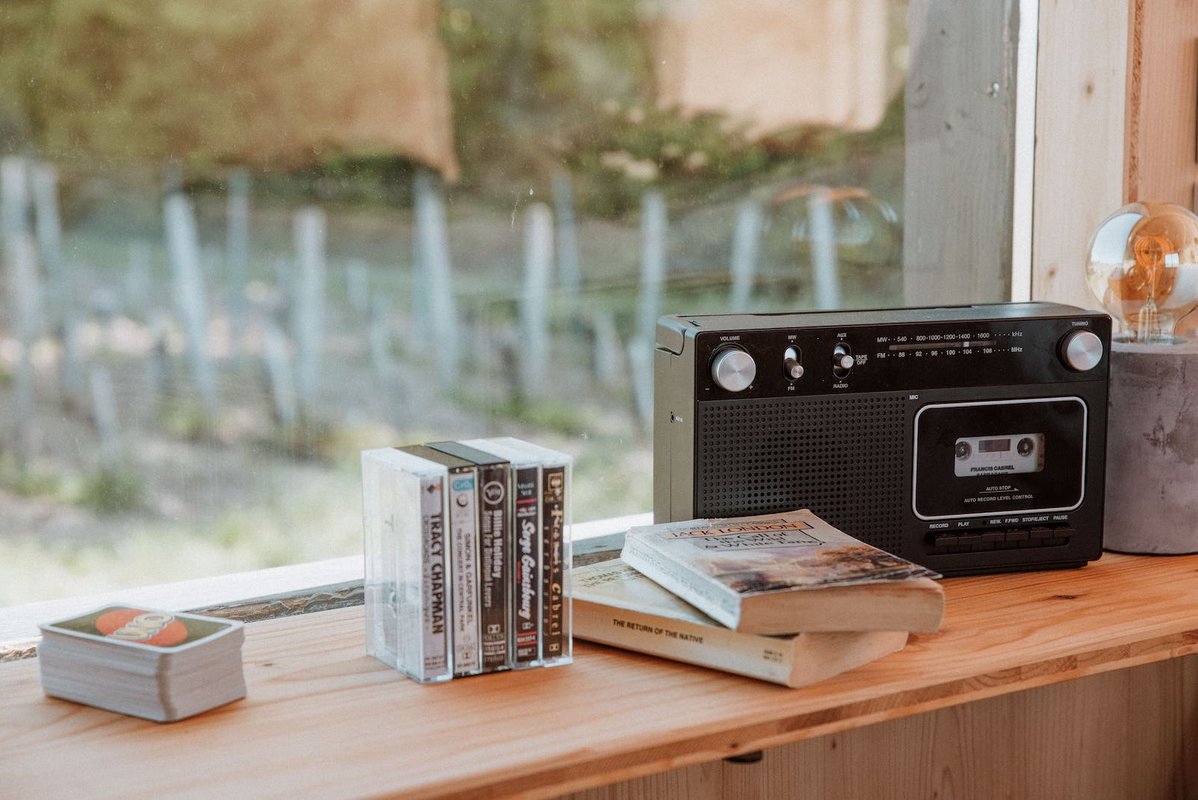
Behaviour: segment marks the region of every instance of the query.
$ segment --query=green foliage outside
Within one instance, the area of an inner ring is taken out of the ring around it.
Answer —
[[[118,468],[101,468],[84,479],[80,491],[79,504],[100,514],[114,514],[131,512],[139,509],[143,499],[144,482],[140,475],[133,470]]]
[[[665,188],[673,200],[705,196],[725,183],[749,176],[771,165],[767,148],[749,141],[717,115],[688,118],[654,104],[652,64],[653,22],[642,15],[645,4],[631,0],[584,0],[567,4],[538,0],[521,3],[493,3],[482,0],[444,0],[441,21],[442,39],[450,54],[452,98],[455,110],[455,134],[464,170],[464,181],[472,188],[507,203],[529,188],[547,190],[555,173],[568,172],[574,180],[575,196],[582,212],[609,218],[638,210],[640,197],[649,187]]]
[[[324,1],[305,5],[305,24],[279,25],[271,20],[278,3],[247,4],[230,0],[9,0],[0,6],[0,151],[34,151],[59,164],[66,172],[116,168],[158,172],[167,160],[179,159],[191,184],[220,191],[229,168],[245,164],[255,169],[257,189],[272,196],[407,206],[414,164],[397,152],[348,152],[333,146],[283,154],[287,140],[304,141],[323,121],[305,119],[303,98],[338,68],[310,56],[320,22],[338,8]],[[820,163],[849,164],[864,151],[902,139],[901,101],[878,131],[854,136],[804,128],[753,142],[718,115],[685,116],[655,104],[652,64],[656,27],[652,5],[636,0],[507,0],[442,0],[435,4],[439,37],[448,57],[454,143],[464,173],[456,190],[508,207],[532,192],[547,196],[555,173],[570,173],[580,212],[610,218],[635,213],[647,188],[663,190],[672,204],[691,205],[764,179],[801,173]],[[253,112],[255,93],[289,113],[286,124],[261,128]],[[242,69],[261,84],[244,86],[229,77]]]

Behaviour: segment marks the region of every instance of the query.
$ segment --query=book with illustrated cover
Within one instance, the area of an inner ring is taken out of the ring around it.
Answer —
[[[933,632],[939,628],[944,608],[943,590],[934,572],[851,537],[805,510],[721,520],[694,520],[633,528],[626,534],[622,560],[726,626],[741,632],[772,634],[877,630]]]
[[[850,670],[904,648],[908,637],[907,631],[808,633],[774,636],[736,632],[724,626],[616,558],[574,567],[572,576],[574,632],[579,638],[793,687],[804,686]]]

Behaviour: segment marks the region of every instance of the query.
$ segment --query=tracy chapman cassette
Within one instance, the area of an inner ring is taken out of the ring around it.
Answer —
[[[654,514],[656,522],[769,513],[806,507],[851,535],[948,575],[1079,566],[1101,554],[1110,321],[1105,314],[1045,302],[815,313],[670,316],[658,321],[655,363],[654,438]]]

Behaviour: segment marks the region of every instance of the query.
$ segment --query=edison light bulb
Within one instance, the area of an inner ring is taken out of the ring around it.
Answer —
[[[1121,322],[1126,340],[1139,343],[1174,343],[1176,323],[1198,305],[1198,216],[1177,204],[1145,202],[1127,205],[1099,224],[1089,244],[1086,277],[1089,288],[1105,309]]]

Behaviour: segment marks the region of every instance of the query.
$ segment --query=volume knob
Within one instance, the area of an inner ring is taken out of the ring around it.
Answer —
[[[1088,371],[1098,366],[1104,355],[1104,346],[1101,338],[1091,331],[1087,330],[1076,330],[1066,335],[1061,341],[1060,352],[1061,357],[1066,366],[1073,371],[1082,372]]]
[[[723,389],[730,392],[740,392],[751,386],[756,374],[756,363],[749,353],[738,347],[732,347],[724,350],[717,354],[712,363],[711,374],[715,383]]]

